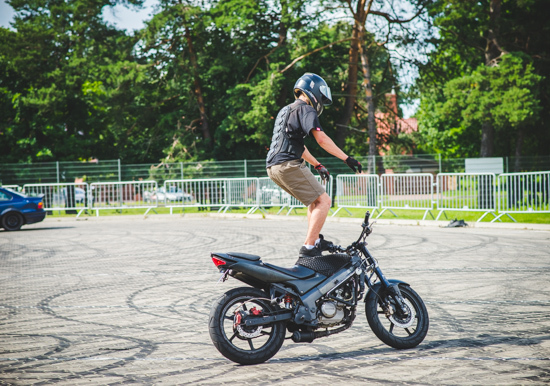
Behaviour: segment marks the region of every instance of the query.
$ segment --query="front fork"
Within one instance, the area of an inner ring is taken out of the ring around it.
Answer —
[[[399,287],[398,283],[390,283],[381,270],[373,256],[370,253],[366,247],[366,243],[363,243],[361,247],[362,252],[367,259],[368,264],[374,267],[373,270],[376,275],[379,279],[381,283],[382,291],[387,293],[391,299],[393,299],[396,305],[396,310],[399,317],[407,317],[409,313],[408,308],[405,303]],[[386,316],[390,316],[394,313],[390,303],[382,299],[382,306],[385,312]],[[368,277],[364,277],[370,289],[372,286]]]

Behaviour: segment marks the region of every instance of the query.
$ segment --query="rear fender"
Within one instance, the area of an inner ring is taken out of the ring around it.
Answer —
[[[9,207],[11,208],[7,208],[0,212],[0,217],[10,212],[13,212],[18,213],[24,217],[22,212],[19,210]]]

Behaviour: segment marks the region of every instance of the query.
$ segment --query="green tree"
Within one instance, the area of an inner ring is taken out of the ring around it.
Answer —
[[[421,97],[419,120],[422,137],[420,147],[425,151],[432,152],[455,153],[465,156],[520,155],[526,152],[532,154],[548,154],[548,149],[540,144],[550,140],[548,128],[550,101],[547,91],[550,73],[547,38],[550,28],[544,15],[546,2],[542,0],[488,0],[475,2],[438,0],[429,9],[437,32],[431,41],[435,49],[430,53],[428,62],[420,67],[420,78],[417,84]],[[496,89],[471,90],[470,98],[483,95],[483,101],[492,100],[497,103],[485,103],[483,115],[478,106],[469,108],[479,110],[473,119],[464,120],[462,113],[445,114],[449,106],[448,99],[454,97],[451,90],[467,83],[473,77],[482,77],[486,82],[479,83]],[[505,120],[502,113],[493,109],[513,104],[500,104],[497,98],[508,88],[525,91],[532,100],[519,111],[529,110],[532,114],[521,123],[515,122],[509,113]],[[514,75],[506,72],[506,68],[523,69],[529,79],[522,83],[519,79],[523,74]],[[494,72],[479,66],[495,67]],[[503,76],[499,82],[494,76]]]
[[[482,65],[469,75],[454,79],[446,83],[444,90],[445,102],[433,105],[430,109],[425,111],[422,117],[424,122],[432,125],[427,136],[430,140],[431,145],[439,151],[438,142],[459,156],[466,156],[474,149],[461,146],[482,129],[483,125],[488,123],[500,133],[512,138],[523,137],[525,128],[537,121],[540,113],[539,92],[539,87],[542,77],[534,73],[533,65],[527,56],[519,54],[507,54],[494,66],[488,66]],[[451,130],[438,130],[440,124],[448,125]],[[517,153],[521,154],[521,149],[517,149]],[[522,146],[521,140],[517,145]]]
[[[122,133],[112,130],[112,123],[118,119],[111,106],[112,98],[125,100],[123,85],[138,78],[132,51],[135,40],[122,32],[106,25],[101,16],[103,7],[114,3],[107,1],[74,0],[70,1],[48,0],[10,0],[10,5],[17,11],[12,31],[4,28],[0,29],[0,90],[3,109],[0,124],[0,150],[3,162],[11,162],[41,160],[59,160],[95,157],[112,157],[116,155]],[[139,0],[133,0],[129,3],[140,4]]]

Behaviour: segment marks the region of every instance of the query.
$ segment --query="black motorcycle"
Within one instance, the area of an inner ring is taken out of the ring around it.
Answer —
[[[212,307],[209,320],[209,332],[214,345],[226,358],[241,364],[258,364],[266,361],[275,355],[282,346],[287,329],[293,342],[308,342],[344,331],[351,326],[356,316],[356,309],[359,302],[364,297],[366,316],[371,329],[382,342],[397,349],[413,348],[420,344],[428,332],[429,320],[426,308],[421,298],[406,282],[385,278],[376,260],[367,249],[366,237],[373,232],[367,211],[360,238],[346,248],[329,243],[328,251],[332,254],[314,257],[299,258],[292,268],[284,268],[262,262],[259,256],[243,253],[211,253],[212,260],[222,274],[219,281],[224,281],[230,276],[252,286],[232,289],[219,298]]]

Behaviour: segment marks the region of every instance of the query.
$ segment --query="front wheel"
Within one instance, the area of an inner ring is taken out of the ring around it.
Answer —
[[[275,355],[282,345],[285,338],[285,322],[279,322],[261,326],[247,327],[241,322],[243,315],[264,315],[276,310],[276,306],[271,305],[269,300],[264,292],[258,289],[249,287],[243,287],[230,290],[220,297],[212,307],[210,315],[209,326],[210,337],[218,351],[227,358],[237,363],[244,364],[258,364],[266,361]]]
[[[404,300],[405,306],[407,309],[407,315],[400,316],[396,309],[395,300],[385,291],[380,287],[375,290],[370,290],[367,295],[365,307],[367,320],[372,330],[381,341],[390,346],[399,349],[406,349],[415,347],[423,341],[428,331],[429,325],[429,319],[427,310],[421,298],[413,289],[406,285],[400,285],[399,288]]]

